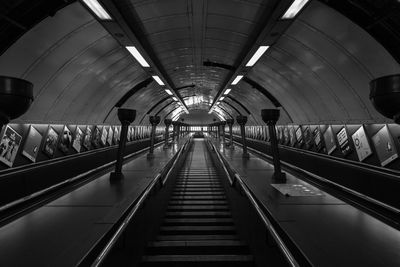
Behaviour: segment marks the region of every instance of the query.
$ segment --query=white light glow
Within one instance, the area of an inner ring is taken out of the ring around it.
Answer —
[[[284,14],[282,17],[282,19],[291,19],[297,15],[297,14],[304,6],[309,0],[295,0],[292,4]]]
[[[83,0],[83,1],[88,8],[92,10],[92,12],[96,14],[97,17],[101,20],[112,20],[111,16],[108,13],[97,0]]]
[[[160,85],[162,86],[165,85],[161,79],[159,78],[161,77],[154,75],[156,76],[152,76],[155,81]]]
[[[231,84],[234,85],[236,85],[243,77],[243,75],[238,75]]]
[[[254,65],[259,59],[267,50],[270,47],[268,46],[260,46],[246,65],[246,67],[250,67]]]
[[[169,89],[165,89],[165,92],[169,95],[173,95],[173,94]]]
[[[178,100],[176,97],[173,97],[174,102],[175,101],[179,101]]]
[[[143,67],[150,67],[150,66],[145,59],[144,59],[135,46],[126,46],[126,48],[135,58],[140,64]]]
[[[222,96],[220,99],[220,101],[224,100],[225,97]]]
[[[217,105],[221,104],[220,103],[219,100],[216,104]]]
[[[226,92],[225,90],[224,95],[228,95],[231,91],[231,89],[226,89]]]

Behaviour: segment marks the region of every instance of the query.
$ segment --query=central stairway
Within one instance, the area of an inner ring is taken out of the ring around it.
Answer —
[[[166,214],[158,236],[155,241],[149,243],[145,255],[142,260],[142,266],[254,266],[253,256],[249,254],[248,246],[239,240],[228,204],[224,190],[212,162],[207,153],[204,140],[194,139],[194,143],[183,168],[178,175],[173,193],[169,201]]]

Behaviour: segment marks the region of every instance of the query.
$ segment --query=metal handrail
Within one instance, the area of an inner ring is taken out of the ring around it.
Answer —
[[[107,244],[103,249],[99,255],[91,265],[92,267],[96,267],[100,266],[104,261],[119,238],[122,235],[134,216],[147,198],[149,194],[152,190],[158,181],[163,175],[164,169],[159,172],[149,185],[147,186],[145,190],[142,194],[137,202],[128,214],[116,231],[107,243]],[[170,175],[171,171],[175,166],[179,157],[184,149],[185,145],[191,140],[189,139],[181,147],[171,167],[167,173],[166,176]]]
[[[227,176],[230,184],[232,187],[234,184],[235,180],[231,178],[231,176],[226,167],[219,153],[216,153],[218,159],[222,164],[225,175]],[[211,146],[214,151],[216,151],[216,149],[215,145],[211,143],[212,142],[207,139],[207,141]]]
[[[268,218],[258,204],[250,190],[243,180],[239,174],[235,172],[234,176],[235,180],[231,179],[228,171],[227,173],[226,165],[219,154],[221,153],[217,150],[216,151],[214,144],[212,144],[220,162],[226,171],[227,176],[230,181],[238,181],[240,186],[249,200],[255,210],[272,236],[278,246],[279,249],[283,254],[287,262],[293,267],[298,267],[301,265],[297,261],[284,242]]]

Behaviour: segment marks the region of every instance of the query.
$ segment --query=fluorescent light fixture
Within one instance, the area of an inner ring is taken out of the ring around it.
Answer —
[[[221,104],[220,103],[219,100],[216,104],[217,105]]]
[[[96,14],[97,17],[101,20],[112,20],[111,16],[108,13],[97,0],[82,0],[88,8],[92,10],[92,12]]]
[[[231,89],[226,89],[226,92],[225,90],[224,95],[228,95],[230,93]]]
[[[150,67],[150,66],[145,59],[144,59],[135,46],[126,46],[126,48],[135,58],[140,64],[143,67]]]
[[[243,77],[243,75],[238,75],[231,84],[234,85],[236,85]]]
[[[251,58],[246,65],[246,67],[252,67],[259,59],[267,50],[270,47],[268,46],[260,46]]]
[[[294,18],[297,14],[304,6],[309,0],[294,0],[294,2],[292,4],[284,14],[282,17],[282,19],[290,19]]]
[[[165,85],[162,80],[161,80],[159,76],[155,75],[156,76],[152,76],[155,81],[160,85],[162,86]]]
[[[175,101],[179,101],[178,100],[176,97],[173,97],[174,102]]]
[[[173,95],[173,94],[169,89],[165,89],[165,92],[169,95]]]
[[[225,97],[222,96],[220,99],[221,102]]]

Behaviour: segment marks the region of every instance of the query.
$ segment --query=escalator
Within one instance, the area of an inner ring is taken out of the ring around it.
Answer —
[[[148,243],[141,264],[143,266],[254,266],[254,257],[250,254],[248,245],[240,239],[237,232],[226,195],[218,174],[208,153],[205,142],[201,139],[195,139],[192,147],[183,166],[179,172],[157,237]]]

